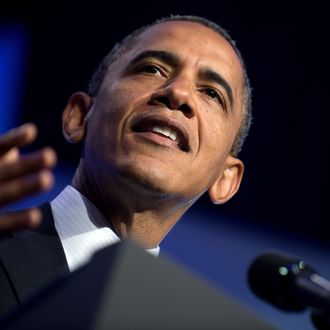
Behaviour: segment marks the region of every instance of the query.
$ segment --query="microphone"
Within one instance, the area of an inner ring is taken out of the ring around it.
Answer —
[[[308,308],[312,308],[312,319],[315,325],[320,329],[330,329],[330,282],[321,276],[309,265],[304,261],[279,251],[268,251],[254,259],[249,268],[248,273],[248,282],[251,289],[257,296],[283,310],[288,311],[302,311]]]

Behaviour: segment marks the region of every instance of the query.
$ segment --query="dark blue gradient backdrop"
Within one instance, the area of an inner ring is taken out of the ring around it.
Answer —
[[[132,30],[161,16],[172,14],[190,14],[206,16],[227,28],[243,53],[253,88],[254,123],[241,156],[246,165],[246,172],[240,193],[224,206],[211,205],[206,195],[191,209],[164,240],[161,246],[161,254],[186,267],[194,274],[218,288],[226,290],[265,319],[282,329],[313,329],[308,313],[298,314],[283,313],[257,299],[249,290],[246,281],[246,273],[250,262],[257,255],[268,249],[279,249],[303,258],[330,280],[330,267],[328,262],[330,237],[328,191],[329,179],[329,143],[328,132],[329,112],[328,99],[329,81],[326,71],[328,60],[325,43],[327,38],[325,11],[317,1],[308,7],[297,6],[293,3],[280,6],[278,2],[256,7],[244,2],[204,1],[200,4],[183,1],[179,3],[140,2],[135,4],[120,2],[115,6],[100,1],[86,2],[48,2],[44,4],[32,1],[21,4],[11,0],[2,14],[0,25],[0,132],[27,121],[35,122],[41,131],[34,148],[50,145],[58,151],[59,165],[55,171],[57,182],[55,189],[48,194],[27,200],[11,208],[36,205],[55,196],[69,181],[79,157],[80,147],[66,144],[61,134],[61,112],[70,94],[75,91],[85,88],[94,69],[113,44]]]

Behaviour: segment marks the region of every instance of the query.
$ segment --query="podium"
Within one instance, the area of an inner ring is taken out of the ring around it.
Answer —
[[[8,316],[0,325],[1,329],[11,330],[24,329],[80,329],[84,330],[133,329],[155,330],[168,329],[219,329],[270,330],[274,328],[267,324],[242,305],[227,294],[216,289],[165,257],[155,257],[146,252],[134,242],[127,240],[104,249],[96,253],[89,264],[68,275],[60,277],[33,297],[21,308]]]

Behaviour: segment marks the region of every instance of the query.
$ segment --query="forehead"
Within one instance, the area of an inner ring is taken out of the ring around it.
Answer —
[[[136,48],[151,46],[151,45],[160,47],[168,45],[169,47],[172,43],[176,44],[179,43],[185,49],[189,49],[193,51],[191,54],[198,52],[199,55],[206,55],[210,57],[221,57],[225,56],[227,58],[232,57],[232,60],[237,59],[236,53],[228,42],[218,33],[212,29],[196,22],[184,21],[169,21],[165,22],[159,23],[148,28],[140,34],[135,45]]]
[[[197,22],[181,21],[170,21],[160,23],[149,27],[136,38],[129,50],[123,57],[131,58],[146,50],[157,50],[170,51],[175,54],[181,59],[182,63],[187,62],[194,65],[198,68],[203,68],[208,67],[220,73],[229,83],[234,91],[239,92],[243,84],[243,72],[241,63],[235,51],[226,39],[215,31]]]

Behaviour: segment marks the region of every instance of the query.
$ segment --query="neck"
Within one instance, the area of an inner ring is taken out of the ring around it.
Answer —
[[[186,202],[159,192],[149,191],[144,187],[137,188],[132,185],[128,186],[119,179],[115,178],[111,178],[106,184],[93,179],[82,166],[81,162],[73,178],[72,185],[92,202],[106,218],[110,225],[121,239],[130,237],[137,241],[146,248],[153,248],[157,247],[166,235],[193,203],[192,201]]]

